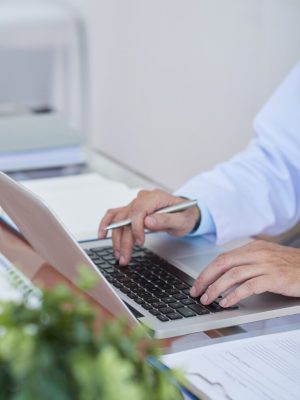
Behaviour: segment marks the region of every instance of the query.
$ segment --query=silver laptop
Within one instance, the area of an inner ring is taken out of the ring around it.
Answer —
[[[293,314],[300,312],[300,299],[270,294],[256,295],[240,302],[238,306],[228,310],[221,308],[217,302],[207,307],[202,306],[198,299],[191,298],[188,293],[194,279],[199,273],[213,258],[224,250],[200,238],[173,239],[163,234],[148,235],[145,248],[134,248],[133,259],[128,267],[120,267],[114,260],[110,240],[95,240],[78,244],[44,203],[27,189],[0,172],[0,205],[17,226],[23,235],[39,255],[75,284],[78,276],[78,267],[84,265],[92,271],[97,279],[96,287],[89,294],[98,302],[115,315],[119,317],[126,317],[129,323],[133,325],[140,323],[149,326],[156,338],[165,338],[200,331],[213,329]]]

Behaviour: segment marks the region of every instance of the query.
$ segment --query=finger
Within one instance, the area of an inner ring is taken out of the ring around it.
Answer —
[[[186,217],[183,212],[182,213],[166,214],[156,214],[145,217],[145,227],[153,231],[164,231],[172,235],[179,236],[191,230],[189,226],[194,224],[189,222],[189,221]]]
[[[237,267],[243,265],[252,265],[259,262],[259,257],[257,253],[248,245],[242,247],[220,255],[201,272],[199,276],[196,280],[191,290],[191,295],[195,297],[199,296],[201,294],[206,290],[208,286],[214,282],[227,271],[233,267]]]
[[[264,274],[264,267],[261,265],[242,265],[244,266],[234,267],[226,272],[208,287],[199,300],[204,304],[209,304],[215,300],[219,296],[226,291],[227,291],[236,285],[246,281],[254,277]]]
[[[145,240],[145,235],[144,231],[145,227],[144,228],[146,213],[145,211],[131,215],[131,227],[133,239],[135,244],[139,246],[142,246]]]
[[[128,264],[130,262],[132,251],[134,241],[133,240],[132,232],[130,227],[124,227],[122,233],[120,243],[120,257],[119,261],[120,265],[124,266]]]
[[[223,307],[229,307],[254,294],[260,294],[264,292],[268,291],[271,286],[271,276],[262,275],[248,280],[240,285],[226,296],[224,298],[219,304]]]
[[[123,233],[124,227],[122,227],[118,228],[112,229],[112,244],[115,258],[118,260],[120,259],[121,246],[121,242]],[[118,212],[115,217],[111,222],[119,221],[124,219],[127,218],[127,208],[123,208],[118,210]]]
[[[111,209],[106,212],[104,216],[100,222],[98,230],[98,235],[99,239],[104,239],[107,235],[108,232],[105,229],[115,218],[120,212],[123,208],[114,208],[116,209]]]
[[[119,261],[120,257],[121,241],[122,234],[123,228],[112,229],[112,244],[115,258]]]

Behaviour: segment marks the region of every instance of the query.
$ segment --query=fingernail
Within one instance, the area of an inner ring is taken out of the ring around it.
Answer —
[[[114,254],[116,259],[119,260],[120,256],[120,255],[119,251],[115,251],[115,253]]]
[[[121,256],[119,262],[121,265],[125,265],[126,261],[125,263],[125,257],[123,256]]]
[[[205,292],[201,297],[200,299],[201,303],[205,304],[206,303],[208,299],[208,296]]]
[[[192,287],[190,291],[191,296],[195,297],[197,293],[196,288],[197,287]]]
[[[138,246],[142,246],[142,243],[140,239],[137,239],[135,242],[136,245]]]
[[[157,221],[155,217],[150,216],[148,217],[147,218],[147,225],[149,225],[153,227],[155,227],[155,226],[157,223]]]
[[[226,298],[222,299],[223,300],[219,303],[222,307],[226,306],[227,302],[228,302]]]

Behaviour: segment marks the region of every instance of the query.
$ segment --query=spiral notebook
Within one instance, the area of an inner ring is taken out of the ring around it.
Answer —
[[[18,269],[2,254],[0,252],[0,301],[24,301],[28,303],[33,306],[39,304],[41,300],[41,291]]]

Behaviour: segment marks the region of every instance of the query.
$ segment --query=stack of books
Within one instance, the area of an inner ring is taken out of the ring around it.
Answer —
[[[7,172],[24,171],[29,170],[61,167],[81,164],[85,163],[83,147],[83,138],[80,133],[70,127],[67,123],[58,113],[52,112],[45,113],[25,113],[0,115],[0,170]]]

